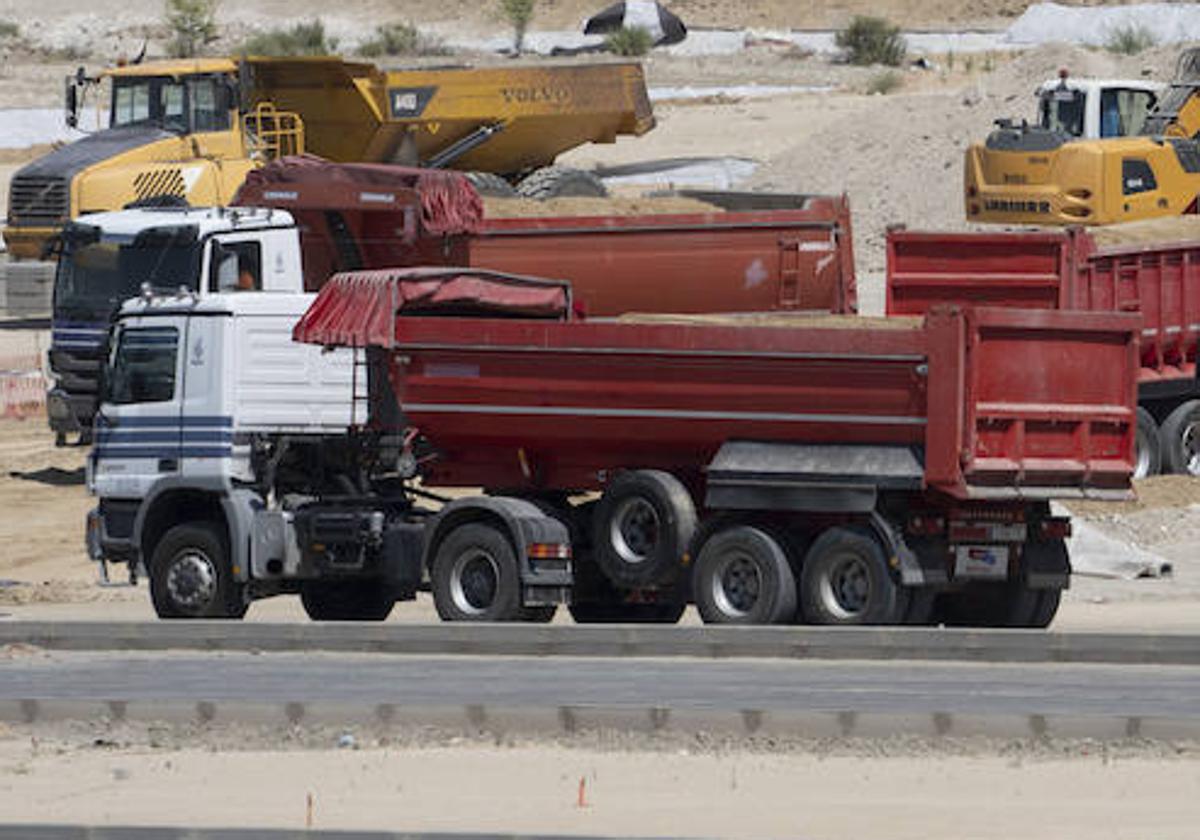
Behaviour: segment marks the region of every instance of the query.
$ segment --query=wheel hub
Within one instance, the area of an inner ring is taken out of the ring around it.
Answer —
[[[1182,431],[1181,448],[1185,456],[1184,461],[1187,475],[1200,475],[1200,420],[1187,423]]]
[[[500,571],[496,560],[487,552],[480,549],[462,554],[456,561],[450,579],[451,597],[455,605],[461,612],[471,615],[480,615],[486,612],[495,602],[499,585]]]
[[[658,541],[660,523],[657,511],[649,501],[639,496],[621,501],[613,517],[610,536],[612,546],[624,562],[633,565],[641,564],[648,560]]]
[[[201,552],[194,550],[187,550],[177,555],[171,565],[166,581],[168,593],[174,602],[184,609],[190,611],[199,611],[211,602],[215,596],[217,587],[217,573],[211,559]]]
[[[868,568],[863,560],[855,555],[838,558],[820,586],[822,599],[827,610],[832,614],[843,619],[853,618],[865,611],[869,603],[871,595],[871,586]]]
[[[724,561],[712,579],[712,593],[714,604],[725,614],[734,617],[744,617],[754,608],[758,601],[762,587],[762,577],[758,566],[749,558],[740,554],[731,557]]]

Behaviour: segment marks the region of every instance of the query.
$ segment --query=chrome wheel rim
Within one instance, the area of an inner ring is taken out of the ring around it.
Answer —
[[[821,602],[828,613],[841,620],[853,619],[861,615],[866,610],[871,598],[871,584],[868,566],[862,558],[856,555],[849,554],[837,557],[821,580],[819,586]]]
[[[1136,437],[1135,452],[1135,464],[1133,477],[1139,479],[1147,477],[1150,472],[1150,449],[1151,443],[1143,433],[1139,430]]]
[[[1196,418],[1187,423],[1181,431],[1180,447],[1183,454],[1186,473],[1193,476],[1200,475],[1200,418]]]
[[[610,529],[610,543],[617,554],[626,564],[637,565],[646,562],[651,556],[658,541],[660,522],[658,514],[653,505],[643,497],[634,496],[619,503],[612,518]]]
[[[461,554],[456,560],[451,572],[450,581],[451,598],[456,608],[464,614],[477,616],[486,613],[496,601],[500,578],[499,565],[493,556],[485,550],[476,548]]]
[[[166,588],[173,602],[185,611],[195,613],[201,611],[211,603],[215,597],[217,588],[217,573],[215,565],[205,553],[195,548],[189,548],[181,551],[174,557],[169,567],[166,582]]]
[[[730,617],[741,618],[747,616],[757,604],[762,590],[762,575],[758,565],[747,555],[739,552],[722,559],[715,570],[712,578],[711,591],[713,602],[722,613]]]

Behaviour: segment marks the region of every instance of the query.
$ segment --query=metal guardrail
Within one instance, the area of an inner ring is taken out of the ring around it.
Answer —
[[[788,660],[901,660],[1000,663],[1092,663],[1142,665],[1200,665],[1200,638],[1188,635],[1085,633],[1058,633],[1038,631],[884,628],[592,626],[548,626],[509,624],[279,624],[196,621],[125,622],[80,622],[0,621],[0,645],[23,644],[54,650],[99,651],[348,652],[358,653],[485,656],[680,657],[711,659],[764,658]]]

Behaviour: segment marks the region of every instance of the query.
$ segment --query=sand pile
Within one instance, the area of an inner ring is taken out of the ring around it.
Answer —
[[[543,200],[511,198],[484,197],[485,218],[525,218],[567,216],[583,217],[613,215],[617,216],[674,214],[722,213],[724,209],[705,202],[681,196],[663,196],[629,197],[614,196],[607,198],[585,197],[566,197]]]

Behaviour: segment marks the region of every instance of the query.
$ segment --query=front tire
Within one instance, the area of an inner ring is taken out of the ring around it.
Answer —
[[[518,562],[513,548],[504,534],[492,526],[481,523],[470,523],[456,528],[445,538],[436,553],[430,572],[435,606],[440,617],[447,621],[501,622],[522,620],[526,616],[521,606],[521,592]]]
[[[150,567],[150,592],[153,605],[158,616],[165,619],[186,618],[243,618],[247,609],[242,588],[234,579],[223,530],[218,524],[209,522],[174,526],[160,539],[153,552]]]
[[[775,539],[760,529],[749,526],[737,526],[723,531],[710,538],[701,549],[694,572],[693,583],[694,598],[701,617],[705,623],[721,624],[761,625],[791,623],[797,612],[796,584],[787,556]]]
[[[881,546],[873,534],[863,529],[835,526],[824,532],[810,547],[802,568],[800,593],[802,615],[808,623],[826,625],[881,625],[898,623],[907,607],[899,585],[892,578]]]

